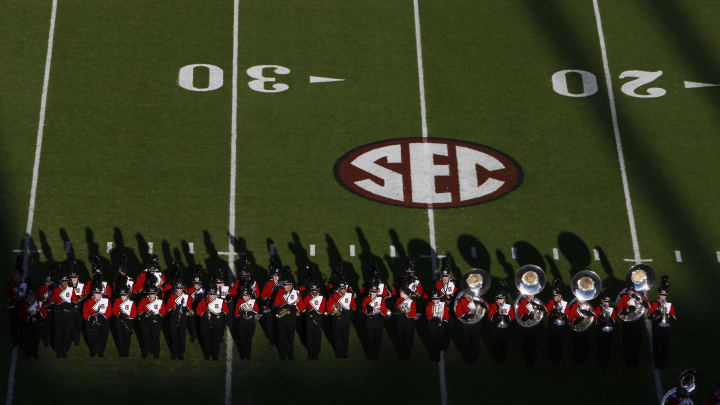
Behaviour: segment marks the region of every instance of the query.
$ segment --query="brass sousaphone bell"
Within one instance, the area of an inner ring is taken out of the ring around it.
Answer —
[[[584,311],[578,313],[580,318],[576,318],[570,325],[571,330],[578,332],[583,332],[592,326],[595,316],[582,313],[586,311],[592,311],[592,307],[588,302],[599,295],[602,282],[600,278],[595,272],[588,270],[582,270],[574,275],[571,280],[571,291],[575,297],[568,305],[571,307],[576,301],[582,301],[578,309]]]
[[[527,319],[523,320],[521,316],[518,316],[518,306],[520,301],[527,298],[528,295],[535,295],[541,292],[544,288],[546,283],[546,279],[544,271],[538,266],[529,264],[519,268],[515,276],[515,284],[520,294],[513,303],[513,310],[515,314],[515,318],[519,325],[526,327],[533,327],[540,323],[544,317],[543,304],[537,297],[533,297],[534,308]]]
[[[491,278],[487,271],[477,268],[473,268],[465,274],[464,279],[465,288],[456,296],[453,310],[455,309],[459,300],[464,297],[471,301],[474,306],[470,313],[473,314],[467,319],[457,318],[462,322],[468,324],[474,324],[479,322],[487,314],[487,308],[481,297],[491,288]]]
[[[626,283],[632,283],[634,290],[638,293],[639,297],[632,299],[636,301],[642,300],[646,292],[652,288],[655,280],[655,272],[649,265],[643,264],[636,264],[630,268],[626,276]],[[640,302],[636,302],[634,306],[634,310],[626,314],[618,313],[618,317],[625,322],[631,322],[639,319],[647,314],[647,308]],[[627,287],[621,291],[616,300],[616,306],[619,301],[621,296],[627,292]]]

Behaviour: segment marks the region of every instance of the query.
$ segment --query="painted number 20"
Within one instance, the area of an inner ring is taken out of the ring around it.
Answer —
[[[553,74],[551,78],[553,90],[558,94],[569,97],[587,97],[595,94],[598,90],[597,78],[593,73],[582,70],[562,70]],[[628,96],[639,98],[656,98],[664,96],[667,92],[665,89],[658,87],[649,87],[643,90],[641,88],[651,83],[663,75],[663,71],[653,71],[630,70],[622,72],[619,76],[620,79],[632,78],[621,86],[621,91]],[[574,76],[579,79],[582,85],[581,89],[571,92],[568,87],[568,79]]]
[[[223,70],[218,66],[207,64],[193,64],[184,66],[179,70],[178,79],[178,85],[187,90],[198,92],[205,92],[220,89],[223,85]],[[255,91],[265,93],[278,93],[290,89],[288,84],[276,82],[276,77],[270,76],[266,76],[266,72],[269,74],[282,75],[286,75],[292,72],[288,68],[277,65],[257,65],[247,69],[246,73],[252,80],[248,82],[249,88]],[[195,72],[199,69],[207,69],[209,77],[207,84],[199,84],[195,83]]]

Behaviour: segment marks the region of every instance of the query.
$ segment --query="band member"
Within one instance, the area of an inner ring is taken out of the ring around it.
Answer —
[[[36,297],[47,309],[52,288],[53,283],[51,274],[48,274],[43,281],[38,287],[36,291]],[[44,346],[50,345],[52,340],[52,332],[51,317],[52,311],[46,311],[46,316],[41,324],[42,332],[41,331]],[[56,265],[54,271],[58,271],[60,266]]]
[[[400,288],[399,297],[395,303],[395,313],[397,317],[398,349],[400,359],[405,360],[409,359],[413,344],[415,324],[418,315],[415,301],[410,297],[417,293],[417,289],[413,290],[410,285],[405,285]]]
[[[360,297],[367,297],[371,287],[376,286],[378,290],[378,295],[384,298],[388,298],[391,295],[386,283],[382,279],[382,277],[377,266],[377,262],[373,261],[373,270],[369,281],[365,282],[360,292]]]
[[[607,367],[611,358],[614,331],[616,320],[616,313],[614,308],[610,306],[611,297],[605,293],[601,299],[601,304],[595,307],[594,312],[596,317],[597,333],[598,362],[603,367]]]
[[[117,295],[121,289],[126,289],[131,290],[134,283],[134,279],[128,275],[127,255],[122,254],[116,275],[113,284],[113,293]]]
[[[556,366],[561,365],[562,351],[562,346],[564,338],[567,332],[567,316],[566,312],[568,303],[563,298],[560,283],[560,279],[555,279],[553,283],[553,297],[544,305],[548,314],[548,340],[550,364]]]
[[[622,333],[623,343],[623,351],[625,362],[628,367],[636,367],[639,361],[639,356],[642,342],[643,316],[633,321],[623,321]],[[617,308],[618,314],[627,314],[635,311],[636,307],[641,306],[650,307],[650,304],[646,297],[636,292],[633,282],[628,282],[625,292],[621,293]]]
[[[523,355],[525,363],[530,367],[534,366],[539,336],[541,331],[539,327],[540,323],[531,327],[524,327],[520,328],[521,342],[523,350]],[[537,304],[534,300],[535,296],[529,293],[527,296],[519,301],[516,315],[522,319],[527,320],[533,317],[536,311],[548,312],[545,306]]]
[[[437,291],[441,293],[441,298],[445,303],[449,303],[453,301],[459,290],[457,286],[457,282],[453,279],[451,279],[451,273],[449,264],[446,257],[444,258],[442,264],[439,274],[439,279],[435,283],[434,287],[434,291]]]
[[[219,297],[216,287],[214,286],[208,289],[207,294],[200,302],[195,312],[200,319],[200,330],[202,338],[201,341],[205,360],[212,356],[213,360],[218,360],[219,356],[219,350],[224,334],[226,322],[225,318],[229,315],[229,308],[226,302]]]
[[[384,319],[391,314],[386,306],[385,298],[380,295],[378,286],[374,285],[368,288],[368,296],[364,298],[361,304],[361,312],[365,317],[365,321],[367,342],[366,349],[367,359],[374,360],[378,359],[380,352]]]
[[[354,294],[348,291],[348,284],[342,281],[337,284],[337,288],[329,297],[326,307],[327,313],[332,316],[332,330],[335,353],[337,358],[348,358],[348,351],[350,332],[351,317],[357,306]]]
[[[259,314],[260,310],[251,286],[249,285],[240,290],[240,297],[237,303],[234,314],[235,318],[234,325],[236,329],[236,342],[239,352],[240,359],[251,359],[251,352],[252,340],[254,335],[256,318]]]
[[[288,271],[289,267],[280,283],[282,289],[275,296],[273,307],[277,321],[278,348],[281,360],[293,360],[294,356],[294,337],[296,325],[297,315],[299,311],[298,306],[300,299],[300,292],[294,288],[294,283]]]
[[[408,265],[400,279],[395,286],[394,296],[399,298],[399,294],[403,286],[407,287],[410,291],[410,298],[419,298],[423,296],[423,287],[419,279],[416,274],[416,265],[414,257],[410,257]]]
[[[74,289],[69,284],[70,278],[64,275],[60,277],[59,285],[53,291],[50,296],[49,302],[53,309],[53,347],[56,353],[56,357],[60,357],[67,358],[67,352],[69,351],[73,334],[78,303],[78,299]]]
[[[648,315],[653,323],[653,353],[656,368],[661,369],[665,366],[669,353],[671,327],[671,323],[677,320],[677,316],[674,305],[667,300],[669,285],[669,277],[665,275],[662,278],[657,300],[652,303],[648,311]]]
[[[495,302],[489,306],[488,319],[491,323],[491,340],[493,351],[493,356],[498,363],[502,363],[505,360],[506,356],[510,333],[510,326],[514,320],[514,312],[510,304],[506,303],[506,294],[504,290],[504,283],[501,279],[499,292],[495,295]]]
[[[475,363],[479,356],[479,350],[482,338],[481,328],[482,322],[471,323],[461,322],[464,320],[468,320],[475,316],[480,307],[489,308],[487,301],[483,298],[474,296],[469,292],[455,301],[454,310],[456,317],[462,320],[458,323],[461,345],[464,352],[464,358],[467,363]]]
[[[271,279],[264,284],[261,294],[263,304],[262,308],[263,314],[261,322],[271,345],[275,345],[276,343],[275,327],[276,319],[272,311],[272,304],[279,289],[280,269],[273,257],[271,257],[270,264]]]
[[[589,351],[590,339],[592,328],[581,331],[573,330],[573,338],[574,356],[579,365],[583,365],[587,359],[587,356]],[[592,310],[591,306],[585,301],[577,299],[570,307],[565,310],[568,317],[568,321],[572,324],[576,324],[583,321],[586,318],[591,318],[593,324],[595,321],[595,314]]]
[[[90,293],[90,290],[86,288],[85,283],[80,282],[78,271],[79,262],[75,259],[71,259],[65,263],[69,270],[68,270],[70,281],[70,285],[74,290],[79,302],[84,301]],[[74,312],[73,321],[74,319],[72,336],[71,337],[76,347],[79,345],[80,337],[82,334],[82,328],[83,322],[80,305],[78,306]]]
[[[93,357],[97,354],[99,357],[103,357],[107,341],[109,326],[108,319],[110,315],[110,308],[109,299],[103,296],[105,289],[100,279],[96,279],[95,285],[91,291],[91,297],[84,302],[82,310],[82,314],[85,321],[85,334],[90,352],[90,356]]]
[[[322,322],[323,318],[326,313],[326,304],[325,299],[321,293],[319,284],[310,284],[308,287],[308,293],[301,299],[300,308],[304,315],[305,330],[306,336],[306,342],[308,353],[308,358],[312,360],[317,360],[321,349],[322,331]]]
[[[188,288],[187,293],[191,299],[191,310],[195,313],[200,300],[204,297],[205,291],[203,285],[202,278],[203,270],[202,266],[198,264],[195,269],[195,273],[193,277],[192,287]],[[198,336],[199,324],[199,319],[195,316],[188,316],[188,331],[190,335],[190,343],[194,342]]]
[[[449,329],[448,325],[449,319],[449,304],[443,299],[453,294],[449,290],[444,292],[437,290],[433,290],[430,296],[430,300],[426,307],[426,316],[428,320],[428,333],[430,349],[430,358],[434,361],[439,361],[441,351],[447,349],[449,342]]]
[[[20,322],[20,332],[22,339],[22,345],[24,349],[25,358],[33,357],[38,358],[39,341],[44,329],[43,325],[47,316],[46,308],[42,301],[38,300],[34,290],[29,289],[25,300],[20,303],[17,313],[17,316]]]
[[[143,343],[141,346],[143,360],[147,357],[148,353],[152,353],[155,359],[159,359],[160,345],[160,336],[162,329],[162,320],[166,314],[166,308],[163,302],[158,296],[159,289],[153,284],[146,288],[147,297],[142,298],[138,306],[137,316],[138,316]]]
[[[236,297],[240,295],[245,288],[249,288],[253,294],[252,297],[256,300],[260,295],[260,290],[258,284],[252,277],[250,270],[252,263],[247,255],[242,257],[243,258],[238,276],[229,292],[232,297]]]
[[[341,283],[345,283],[347,287],[347,291],[354,294],[352,288],[346,280],[343,262],[342,259],[338,259],[335,267],[332,271],[328,282],[327,289],[328,293],[331,294],[337,290],[337,286]]]
[[[119,357],[128,357],[131,338],[133,331],[133,321],[137,315],[137,306],[133,301],[129,299],[130,290],[126,285],[118,290],[119,299],[116,299],[113,305],[112,310],[113,319],[115,331],[116,342],[118,349]]]
[[[6,296],[8,311],[10,341],[13,346],[19,345],[21,343],[20,334],[20,323],[17,314],[18,304],[24,300],[27,293],[28,286],[24,279],[24,271],[23,267],[24,257],[23,255],[19,255],[16,260],[15,271],[13,279],[7,283],[6,292]]]
[[[83,289],[82,297],[89,297],[94,289],[93,285],[96,279],[100,280],[102,284],[102,293],[103,297],[108,298],[112,298],[112,294],[111,287],[106,281],[102,280],[103,274],[102,268],[99,260],[92,264],[93,270],[93,279],[84,284]]]
[[[184,292],[184,285],[181,279],[176,279],[174,283],[174,290],[169,296],[166,302],[166,312],[168,315],[168,325],[170,333],[171,359],[176,359],[184,360],[185,344],[185,340],[188,322],[192,322],[193,317],[192,302],[192,297]]]

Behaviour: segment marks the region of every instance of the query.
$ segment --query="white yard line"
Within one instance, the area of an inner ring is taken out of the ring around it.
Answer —
[[[635,220],[630,194],[623,149],[620,134],[617,116],[616,105],[613,91],[611,74],[608,59],[598,0],[592,0],[600,45],[609,101],[609,106],[611,114],[618,158],[619,162],[628,218],[629,223],[634,254],[635,263],[639,263],[643,262],[640,252]],[[662,399],[662,383],[660,374],[658,370],[653,368],[653,374],[655,382],[658,401]],[[646,326],[651,353],[652,355],[652,331],[646,318]]]
[[[27,277],[29,266],[29,255],[34,218],[40,161],[44,131],[47,97],[50,75],[55,26],[57,10],[57,0],[53,0],[52,5],[46,57],[40,108],[33,169],[27,220],[24,243],[24,258],[23,263],[24,277]],[[13,349],[11,357],[8,381],[8,388],[7,392],[6,405],[11,405],[13,400],[16,367],[17,365],[18,349],[16,345]]]
[[[422,135],[423,138],[427,138],[428,134],[424,77],[421,32],[418,0],[413,0],[416,46],[418,73]],[[437,271],[437,260],[434,211],[432,207],[428,207],[427,211],[429,235],[429,241],[432,252],[432,265],[433,271]],[[447,395],[444,353],[441,352],[438,365],[441,400],[441,405],[447,405]]]
[[[238,81],[238,42],[239,20],[239,0],[234,0],[233,27],[233,50],[232,73],[231,130],[231,157],[230,180],[229,209],[229,222],[228,231],[229,235],[228,256],[228,263],[231,271],[234,273],[234,257],[235,259],[234,241],[236,228],[235,225],[236,215],[235,211],[236,195],[237,148],[237,103]],[[225,404],[226,405],[232,405],[232,370],[233,342],[231,334],[228,329],[225,336],[226,348]]]

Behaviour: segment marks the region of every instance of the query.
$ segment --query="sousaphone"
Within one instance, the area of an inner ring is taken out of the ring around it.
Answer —
[[[625,314],[618,312],[618,317],[625,322],[634,322],[647,314],[647,308],[642,303],[646,292],[652,288],[655,280],[655,272],[649,265],[643,264],[636,264],[630,268],[626,276],[626,283],[632,283],[636,293],[629,303],[633,310]],[[627,287],[618,294],[616,301],[617,306],[621,296],[627,292]]]
[[[544,288],[546,283],[546,279],[544,271],[538,266],[534,265],[525,265],[519,268],[515,276],[515,284],[520,294],[513,303],[513,310],[515,314],[515,318],[519,325],[526,327],[534,327],[542,321],[545,313],[543,303],[535,296],[530,304],[533,308],[530,312],[530,316],[523,320],[521,316],[518,316],[518,308],[519,304],[522,300],[526,300],[528,295],[535,295],[541,292]]]
[[[467,319],[457,318],[462,322],[468,324],[477,324],[486,314],[488,309],[481,298],[490,288],[491,284],[491,278],[487,271],[477,268],[473,268],[465,274],[464,279],[465,288],[459,293],[455,299],[454,308],[455,309],[459,300],[464,297],[470,300],[474,307],[470,312],[472,315]]]
[[[589,301],[595,298],[599,295],[602,283],[600,278],[595,272],[588,270],[582,270],[574,275],[571,280],[571,290],[575,298],[568,304],[571,308],[575,302],[581,302],[578,306],[578,316],[570,325],[571,330],[578,332],[582,332],[588,329],[592,326],[594,319],[594,314],[591,315],[592,307]]]

